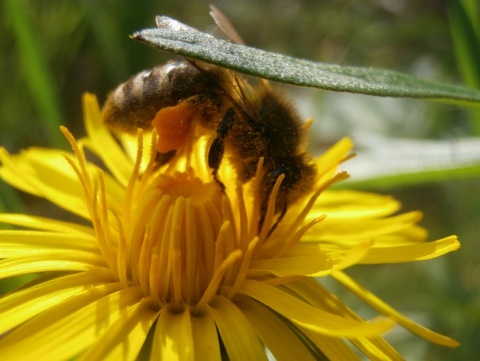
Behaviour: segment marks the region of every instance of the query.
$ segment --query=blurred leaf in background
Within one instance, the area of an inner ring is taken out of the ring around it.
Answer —
[[[393,194],[404,203],[404,210],[420,209],[425,212],[424,226],[431,230],[432,239],[456,233],[462,242],[462,250],[445,257],[420,264],[356,268],[355,277],[400,311],[425,325],[455,338],[463,344],[458,349],[448,350],[417,340],[413,346],[410,335],[391,333],[392,343],[409,359],[470,360],[480,356],[480,284],[478,272],[480,261],[480,218],[478,114],[462,108],[416,100],[379,98],[304,89],[285,86],[286,91],[298,100],[300,112],[315,119],[311,142],[318,150],[344,135],[352,136],[356,142],[359,155],[352,165],[352,181],[349,185]],[[155,26],[154,15],[167,15],[198,29],[212,31],[213,23],[208,14],[208,0],[195,0],[188,3],[144,0],[84,0],[62,1],[4,0],[1,5],[0,82],[4,87],[0,95],[0,143],[13,153],[29,146],[65,146],[59,132],[55,133],[59,124],[67,125],[74,134],[82,135],[80,95],[86,91],[95,92],[103,101],[107,92],[136,72],[166,61],[172,55],[155,51],[128,39],[128,35],[138,30]],[[430,79],[479,87],[479,6],[476,1],[429,2],[384,0],[322,2],[303,0],[232,1],[224,0],[215,3],[232,21],[248,45],[297,57],[338,64],[386,68]],[[0,208],[61,218],[67,216],[56,209],[46,208],[44,202],[16,193],[0,184]],[[355,307],[362,304],[354,299],[346,299]]]

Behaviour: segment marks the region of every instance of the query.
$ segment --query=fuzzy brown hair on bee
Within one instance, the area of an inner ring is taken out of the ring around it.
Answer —
[[[220,67],[191,60],[182,60],[155,67],[150,71],[141,72],[119,86],[109,95],[103,109],[104,124],[113,131],[135,133],[139,127],[148,131],[154,127],[159,135],[157,160],[160,166],[167,163],[177,151],[186,145],[196,124],[210,132],[212,139],[207,157],[213,178],[223,190],[224,186],[218,176],[223,157],[227,155],[233,166],[241,183],[246,183],[254,177],[260,158],[264,158],[263,171],[260,189],[260,213],[259,228],[262,227],[272,189],[279,176],[285,174],[276,198],[275,211],[279,215],[271,233],[290,205],[304,195],[312,188],[315,177],[315,168],[308,153],[304,148],[305,132],[300,118],[291,103],[265,83],[261,82],[256,86],[252,86],[239,74]]]
[[[200,122],[204,128],[211,130],[214,138],[208,152],[208,163],[214,177],[222,188],[223,184],[217,175],[223,157],[226,153],[236,171],[240,183],[246,183],[254,177],[260,157],[264,158],[264,174],[261,182],[260,199],[261,208],[259,225],[263,224],[270,194],[277,179],[282,174],[286,175],[278,192],[275,211],[283,216],[288,206],[310,190],[315,176],[315,168],[310,162],[310,157],[303,147],[304,133],[300,119],[293,107],[282,95],[265,86],[252,87],[236,74],[222,68],[183,61],[178,61],[155,67],[150,71],[139,73],[121,85],[109,95],[103,109],[104,123],[113,131],[134,133],[139,128],[149,130],[155,127],[160,136],[157,149],[159,153],[158,160],[160,164],[166,163],[176,151],[185,145],[195,122]]]

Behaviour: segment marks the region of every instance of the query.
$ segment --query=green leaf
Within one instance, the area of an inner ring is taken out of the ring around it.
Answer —
[[[399,173],[357,180],[353,179],[341,184],[336,187],[338,188],[355,189],[359,190],[366,189],[379,191],[380,190],[388,190],[434,183],[443,183],[450,180],[473,178],[478,178],[480,175],[480,165],[473,165],[471,166],[457,167],[449,169],[428,169],[416,172],[408,173]]]
[[[241,45],[215,38],[209,34],[203,33],[164,15],[156,18],[158,29],[146,29],[133,34],[131,38],[146,43],[153,47],[234,70],[246,74],[280,82],[335,91],[349,92],[380,96],[386,96],[436,99],[451,102],[480,103],[480,91],[478,91],[460,86],[425,80],[392,71],[377,69],[335,65],[304,60]]]
[[[350,173],[353,177],[346,182],[338,184],[339,188],[372,189],[389,189],[436,182],[443,182],[447,180],[472,178],[480,176],[480,138],[463,138],[452,140],[421,140],[394,138],[369,135],[357,139],[356,145],[360,148],[357,157],[345,163],[342,168]]]

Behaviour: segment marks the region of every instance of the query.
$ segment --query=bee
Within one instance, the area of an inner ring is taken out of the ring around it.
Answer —
[[[228,156],[241,183],[246,183],[255,176],[260,158],[264,158],[260,192],[260,230],[263,224],[271,192],[279,176],[285,174],[276,198],[275,211],[277,220],[270,233],[286,213],[288,206],[310,191],[313,186],[316,172],[310,155],[304,147],[305,131],[301,119],[291,103],[280,93],[271,88],[265,81],[253,87],[239,74],[221,67],[192,60],[186,59],[179,61],[172,61],[136,75],[120,85],[108,96],[103,109],[103,121],[112,131],[136,133],[138,127],[147,130],[155,128],[159,135],[156,160],[159,165],[167,164],[178,150],[185,146],[197,124],[213,137],[206,157],[214,179],[224,191],[224,186],[218,176],[223,157]],[[219,23],[220,13],[213,17]],[[222,25],[227,20],[221,17]]]

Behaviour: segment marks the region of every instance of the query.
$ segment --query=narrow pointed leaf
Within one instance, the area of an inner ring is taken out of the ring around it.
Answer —
[[[158,15],[157,20],[158,29],[146,29],[133,34],[132,38],[156,48],[230,69],[246,74],[280,82],[335,91],[340,91],[382,96],[409,97],[439,99],[452,102],[469,102],[480,103],[480,92],[469,88],[416,78],[405,74],[387,70],[335,65],[305,60],[232,43],[228,41],[217,39],[210,35],[197,30],[168,17]]]
[[[358,189],[389,189],[449,180],[474,178],[480,176],[480,140],[476,138],[464,138],[444,140],[419,140],[374,136],[368,136],[357,139],[357,145],[364,150],[358,152],[359,156],[351,160],[345,168],[354,176],[343,184],[337,186]]]

